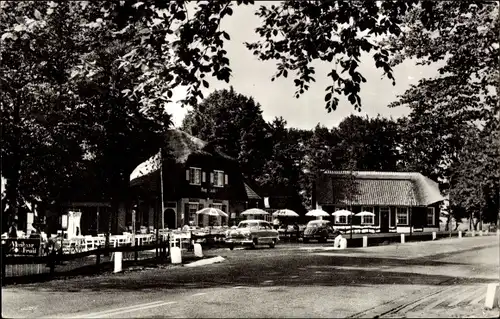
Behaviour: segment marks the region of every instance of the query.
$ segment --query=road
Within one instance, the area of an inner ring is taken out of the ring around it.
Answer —
[[[108,274],[5,287],[2,292],[2,317],[94,318],[186,317],[373,317],[377,315],[384,317],[466,317],[497,317],[498,311],[484,311],[483,306],[487,283],[499,282],[499,248],[497,235],[471,238],[453,239],[342,250],[333,250],[330,244],[295,244],[277,245],[276,249],[260,248],[253,250],[234,250],[222,249],[208,253],[226,258],[225,262],[193,268],[174,265],[164,265],[153,268],[127,271],[117,274]]]

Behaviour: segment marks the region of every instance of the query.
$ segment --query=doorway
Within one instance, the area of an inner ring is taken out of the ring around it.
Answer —
[[[389,231],[389,225],[390,221],[389,220],[390,216],[390,212],[389,208],[380,208],[380,232],[383,233],[388,233]]]
[[[170,229],[175,229],[176,227],[176,211],[172,208],[166,208],[164,212],[164,216],[165,226],[169,228]]]

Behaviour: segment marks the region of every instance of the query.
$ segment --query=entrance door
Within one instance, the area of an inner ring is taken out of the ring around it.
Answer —
[[[171,208],[167,208],[164,212],[164,216],[165,226],[169,228],[170,229],[175,229],[176,227],[176,212],[175,210]]]
[[[389,231],[389,224],[390,212],[389,208],[380,208],[380,232],[383,233],[388,233]]]

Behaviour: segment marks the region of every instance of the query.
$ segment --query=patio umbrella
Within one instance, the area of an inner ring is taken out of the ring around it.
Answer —
[[[312,210],[307,213],[306,212],[306,216],[322,217],[326,217],[331,216],[328,213],[320,209],[316,209]]]
[[[245,215],[243,216],[250,215],[269,215],[269,213],[261,209],[255,208],[250,208],[252,209],[248,209],[241,213],[241,215]]]
[[[349,216],[355,214],[350,211],[346,210],[340,210],[338,211],[334,211],[336,212],[332,213],[332,216]]]
[[[375,216],[375,214],[371,212],[366,211],[362,211],[362,212],[355,214],[355,216]]]
[[[202,214],[202,215],[215,216],[219,216],[228,217],[228,214],[219,209],[211,207],[207,207],[209,208],[204,208],[196,212],[197,215]]]
[[[278,210],[271,215],[274,217],[299,217],[299,215],[295,212],[291,210],[287,209],[281,209],[279,210]]]

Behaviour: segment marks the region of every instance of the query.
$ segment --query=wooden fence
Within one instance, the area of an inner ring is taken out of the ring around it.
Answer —
[[[62,253],[62,250],[53,251],[47,255],[41,255],[40,243],[38,239],[34,240],[17,239],[4,239],[2,245],[2,285],[7,278],[17,278],[27,276],[43,275],[49,277],[53,276],[59,273],[77,272],[81,268],[90,267],[97,271],[103,263],[110,263],[114,252],[123,252],[123,262],[131,261],[136,262],[147,259],[152,261],[156,260],[161,261],[165,261],[169,255],[170,245],[175,245],[175,241],[170,242],[172,237],[168,236],[166,242],[160,237],[158,242],[150,243],[138,246],[133,246],[127,245],[107,248],[103,247],[86,251],[70,253]],[[220,234],[216,234],[201,236],[190,234],[189,238],[185,239],[188,243],[183,246],[192,251],[192,243],[199,242],[205,249],[227,247],[223,239]],[[38,249],[36,246],[35,241],[38,241]]]
[[[140,258],[140,255],[146,255],[146,258],[153,259],[166,259],[169,253],[169,241],[159,241],[161,242],[138,246],[102,247],[92,250],[69,254],[62,254],[61,250],[57,251],[53,250],[50,254],[44,256],[34,255],[26,255],[12,254],[12,251],[7,244],[2,244],[2,284],[8,278],[38,275],[46,275],[51,276],[56,274],[56,272],[67,272],[76,271],[80,268],[92,266],[98,269],[103,262],[109,262],[112,258],[114,252],[122,252],[124,260],[138,261],[145,258]],[[143,254],[148,251],[150,254]]]

